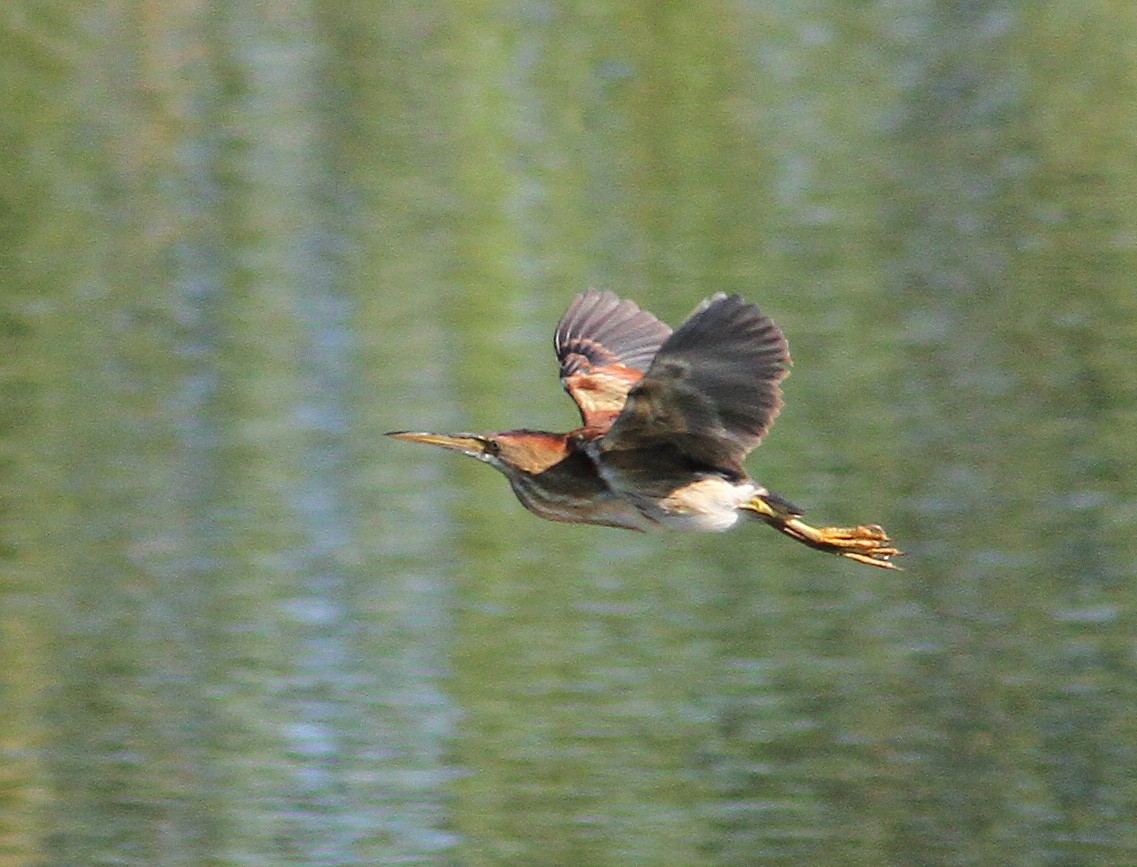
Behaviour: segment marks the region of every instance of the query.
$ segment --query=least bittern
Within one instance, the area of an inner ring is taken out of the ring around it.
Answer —
[[[892,558],[900,554],[880,525],[814,528],[800,519],[804,512],[749,478],[741,463],[759,443],[782,407],[780,384],[791,364],[786,337],[753,303],[719,293],[703,301],[675,332],[635,304],[609,293],[591,290],[575,298],[557,326],[554,339],[563,385],[579,407],[583,426],[564,434],[523,429],[477,434],[441,434],[397,431],[388,435],[456,450],[493,466],[505,475],[522,504],[541,517],[557,521],[594,524],[639,530],[725,531],[750,514],[805,545],[875,566],[895,569]]]

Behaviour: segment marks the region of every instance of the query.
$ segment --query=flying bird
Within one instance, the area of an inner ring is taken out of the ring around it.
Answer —
[[[748,518],[756,518],[805,545],[877,567],[897,569],[892,559],[901,553],[880,526],[814,527],[802,521],[803,511],[750,478],[741,462],[761,441],[782,407],[780,381],[788,374],[791,361],[785,336],[769,317],[737,295],[716,294],[702,301],[676,331],[630,301],[606,291],[589,290],[572,300],[553,336],[563,386],[578,406],[583,424],[566,434],[524,429],[479,433],[389,432],[390,437],[452,449],[495,467],[506,476],[521,503],[538,516],[555,521],[593,524],[636,530],[726,531]]]

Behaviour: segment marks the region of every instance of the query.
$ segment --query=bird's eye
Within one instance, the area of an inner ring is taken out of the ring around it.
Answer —
[[[485,442],[485,446],[484,450],[487,455],[496,456],[500,453],[500,445],[496,440],[488,439]]]

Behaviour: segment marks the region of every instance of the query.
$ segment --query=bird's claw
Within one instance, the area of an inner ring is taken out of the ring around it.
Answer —
[[[808,541],[823,549],[853,560],[882,568],[900,569],[891,559],[903,553],[891,544],[891,540],[880,525],[860,525],[851,528],[835,527],[812,528],[802,522],[795,520],[801,529],[809,528]]]
[[[763,497],[756,497],[744,507],[758,513],[762,519],[781,532],[808,546],[876,567],[899,570],[898,566],[891,559],[903,553],[892,545],[892,541],[880,525],[860,525],[851,528],[835,527],[813,527],[802,520],[798,515],[790,514],[776,508]]]
[[[871,565],[891,569],[900,569],[891,559],[903,553],[891,545],[891,540],[880,525],[862,525],[852,528],[828,527],[817,529],[819,543],[840,556]]]

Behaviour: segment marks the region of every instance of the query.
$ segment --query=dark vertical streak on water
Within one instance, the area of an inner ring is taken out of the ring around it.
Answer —
[[[220,139],[209,109],[217,104],[203,30],[193,13],[143,16],[120,6],[88,28],[72,47],[77,71],[66,90],[66,148],[84,140],[90,150],[53,178],[55,205],[69,204],[70,253],[78,276],[65,287],[50,286],[60,299],[50,323],[66,375],[52,382],[44,431],[68,430],[67,441],[48,439],[68,507],[53,514],[51,570],[62,604],[56,653],[51,757],[57,785],[49,852],[61,861],[93,861],[130,851],[142,859],[167,848],[173,864],[214,844],[224,823],[212,806],[218,788],[209,741],[216,718],[207,700],[210,591],[218,562],[208,553],[215,536],[208,506],[217,482],[217,434],[206,409],[216,394],[216,313],[223,276],[217,259],[221,242],[210,216],[220,196],[212,170]],[[172,292],[156,291],[168,278]]]
[[[990,862],[1018,856],[1040,861],[1093,852],[1110,840],[1099,831],[1119,806],[1111,803],[1103,745],[1120,709],[1116,699],[1093,686],[1103,661],[1089,636],[1094,627],[1073,625],[1042,600],[1068,598],[1076,621],[1084,599],[1097,597],[1115,581],[1118,546],[1101,532],[1104,509],[1078,507],[1079,491],[1100,491],[1103,480],[1092,469],[1104,452],[1087,434],[1101,423],[1092,386],[1092,354],[1062,318],[1101,317],[1111,275],[1104,267],[1089,280],[1085,260],[1038,272],[1026,300],[1016,280],[1053,241],[1023,205],[1033,184],[1065,204],[1085,186],[1085,177],[1066,190],[1047,176],[1046,153],[1056,146],[1026,112],[1030,92],[1023,46],[1031,45],[1030,12],[1005,2],[937,3],[925,23],[920,58],[907,91],[901,132],[908,162],[903,171],[913,181],[898,219],[905,343],[912,363],[909,398],[929,462],[911,504],[922,525],[919,597],[931,616],[930,647],[920,655],[928,693],[927,765],[935,790],[913,779],[913,790],[934,805],[934,817],[907,825],[908,845]],[[1039,664],[1030,677],[1032,702],[1009,709],[1002,685],[1016,659]],[[991,833],[1002,826],[1016,829],[1018,841],[1033,841],[1028,855]],[[1046,761],[1020,740],[1026,730],[1040,736]],[[1033,790],[1031,811],[1009,793]],[[1103,195],[1095,207],[1106,213],[1113,203]]]
[[[341,257],[346,218],[337,189],[336,100],[328,90],[326,46],[311,5],[239,4],[226,17],[225,35],[235,90],[229,108],[231,141],[230,164],[247,199],[235,203],[238,272],[243,306],[233,308],[232,324],[252,352],[260,352],[256,321],[263,315],[282,317],[291,352],[280,360],[293,371],[280,379],[277,399],[286,415],[284,437],[295,449],[276,458],[271,451],[257,456],[267,468],[279,462],[287,483],[278,493],[289,531],[284,533],[273,595],[286,625],[282,678],[265,696],[266,708],[280,722],[269,734],[288,780],[272,819],[274,847],[307,863],[351,863],[357,827],[348,780],[354,763],[347,744],[353,673],[351,624],[356,621],[351,603],[352,505],[348,487],[349,384],[352,380],[351,303],[344,290]],[[244,492],[232,491],[236,503]],[[271,810],[269,801],[256,809]]]
[[[174,60],[159,54],[153,66],[173,65],[181,74],[172,101],[183,113],[184,123],[172,144],[165,193],[171,222],[178,228],[165,255],[168,270],[174,353],[179,361],[179,379],[172,384],[168,411],[179,467],[169,494],[184,518],[184,535],[164,577],[170,610],[163,624],[178,640],[182,670],[171,679],[193,685],[181,738],[188,765],[186,773],[196,775],[196,805],[186,810],[185,848],[190,851],[215,851],[225,832],[216,796],[223,779],[213,759],[217,725],[223,717],[209,698],[217,676],[210,652],[215,646],[216,587],[223,579],[224,522],[219,514],[218,496],[222,486],[223,429],[219,413],[223,378],[219,363],[223,326],[221,317],[229,269],[222,213],[225,196],[221,171],[225,140],[220,111],[223,102],[216,15],[168,24],[165,32],[156,27],[150,34],[167,43]]]
[[[1006,722],[988,686],[997,673],[991,654],[997,639],[981,581],[984,527],[974,519],[997,505],[1006,493],[996,488],[990,455],[983,452],[1000,425],[997,393],[1002,381],[998,353],[998,322],[983,312],[1006,278],[1016,228],[1004,219],[1022,168],[1000,160],[1002,143],[1010,138],[1023,83],[1015,54],[996,47],[1008,43],[1009,9],[997,2],[948,2],[930,9],[913,47],[900,139],[907,147],[903,173],[912,184],[898,219],[903,307],[909,312],[901,326],[914,362],[909,401],[926,441],[919,446],[935,458],[912,503],[935,534],[916,555],[928,557],[915,592],[929,613],[928,646],[916,658],[926,693],[909,697],[919,719],[927,713],[927,723],[910,730],[922,775],[902,780],[911,797],[929,804],[925,817],[912,817],[897,829],[905,849],[921,848],[934,860],[950,855],[987,862],[1011,857],[1003,842],[987,834],[1004,820],[1008,806],[996,782],[1018,774],[1003,743]],[[957,547],[960,539],[973,540],[967,550]]]
[[[345,159],[339,185],[353,221],[348,273],[352,284],[355,363],[352,482],[357,505],[356,639],[358,689],[349,741],[359,761],[352,778],[361,836],[358,852],[362,859],[427,857],[453,845],[453,835],[443,829],[449,819],[448,737],[452,731],[454,709],[444,691],[453,626],[454,560],[449,544],[455,532],[446,515],[449,469],[430,461],[430,455],[381,436],[381,432],[399,426],[447,427],[455,418],[453,378],[448,375],[458,341],[442,324],[461,302],[454,282],[455,200],[452,106],[462,88],[450,88],[453,43],[444,29],[448,15],[409,6],[356,2],[322,8],[321,22],[333,51],[331,97],[342,109],[335,119],[336,144]]]

